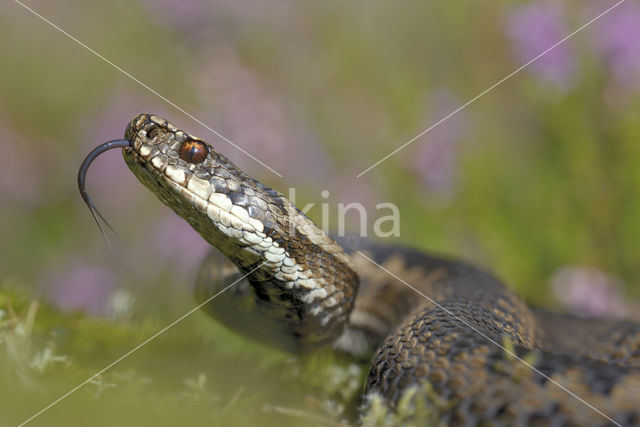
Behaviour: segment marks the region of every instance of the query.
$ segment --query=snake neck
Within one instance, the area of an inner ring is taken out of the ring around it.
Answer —
[[[353,306],[358,286],[358,276],[349,258],[337,244],[281,194],[249,177],[209,144],[201,139],[179,130],[164,120],[154,116],[140,115],[128,125],[125,137],[131,141],[131,146],[122,150],[125,161],[136,177],[162,201],[184,219],[207,241],[231,260],[246,277],[253,288],[258,305],[294,339],[301,351],[333,341],[341,332]],[[206,144],[206,159],[196,164],[185,160],[181,157],[184,144]]]

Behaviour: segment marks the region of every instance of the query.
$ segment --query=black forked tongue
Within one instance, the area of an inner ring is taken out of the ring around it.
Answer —
[[[104,237],[110,250],[113,250],[105,231],[101,224],[100,220],[110,229],[115,233],[115,231],[111,226],[104,218],[97,209],[86,191],[85,180],[86,182],[86,175],[89,167],[96,157],[108,150],[116,148],[121,148],[130,147],[131,145],[130,141],[125,139],[121,139],[117,140],[112,140],[98,146],[89,153],[83,162],[79,170],[77,180],[80,193],[84,201],[89,208],[93,217]]]

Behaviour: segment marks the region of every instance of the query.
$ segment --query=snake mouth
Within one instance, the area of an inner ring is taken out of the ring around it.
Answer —
[[[97,209],[86,189],[86,177],[89,167],[98,156],[111,149],[122,148],[125,160],[135,173],[140,167],[133,164],[145,165],[144,169],[149,173],[155,175],[158,182],[162,178],[184,187],[187,182],[181,182],[180,178],[195,173],[199,175],[208,174],[206,160],[211,160],[213,149],[201,139],[178,129],[166,120],[160,117],[150,114],[140,114],[128,123],[124,133],[124,139],[119,139],[106,142],[93,149],[85,158],[78,172],[77,181],[79,190],[83,200],[90,210],[93,217],[110,247],[109,240],[102,224],[113,231],[111,226]],[[184,192],[187,188],[179,190]]]

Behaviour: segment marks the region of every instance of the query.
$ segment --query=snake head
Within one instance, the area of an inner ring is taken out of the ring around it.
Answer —
[[[177,128],[166,120],[152,114],[140,114],[129,123],[125,132],[125,138],[130,141],[130,147],[122,149],[126,163],[139,180],[165,203],[191,224],[200,234],[210,234],[206,228],[213,224],[206,224],[206,213],[211,195],[216,192],[229,193],[227,181],[216,179],[223,173],[231,181],[237,177],[230,176],[234,171],[241,174],[225,157],[215,151],[211,144],[198,137]]]
[[[185,220],[208,241],[230,256],[250,244],[255,244],[257,237],[249,236],[250,242],[243,240],[248,233],[263,232],[265,227],[255,216],[264,212],[259,207],[266,207],[265,201],[257,200],[256,193],[262,186],[249,178],[223,155],[219,153],[206,141],[179,129],[164,119],[151,114],[139,114],[128,125],[124,134],[131,146],[123,148],[123,156],[128,166],[141,182]],[[257,189],[251,195],[244,193],[245,186]],[[260,239],[267,237],[263,234]]]
[[[240,272],[247,275],[253,294],[245,294],[266,307],[267,317],[277,323],[293,347],[310,348],[330,342],[341,332],[354,301],[358,278],[349,258],[337,244],[281,194],[251,178],[205,141],[176,128],[165,120],[154,115],[140,114],[127,125],[125,135],[130,144],[122,149],[125,161],[136,177],[164,203],[185,220],[205,239],[235,264]]]
[[[188,169],[194,173],[198,168],[201,172],[212,165],[213,157],[208,155],[215,152],[213,147],[202,139],[178,129],[166,120],[157,116],[148,114],[140,114],[129,123],[125,131],[125,138],[131,142],[131,148],[141,159],[151,163],[153,167],[162,172],[170,165]]]

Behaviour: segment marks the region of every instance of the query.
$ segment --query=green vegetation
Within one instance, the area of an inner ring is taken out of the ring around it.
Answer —
[[[271,2],[139,1],[34,3],[37,11],[283,175],[281,179],[18,5],[8,3],[0,19],[0,370],[1,425],[19,424],[193,308],[191,287],[207,244],[135,180],[116,151],[99,158],[88,177],[88,188],[101,211],[118,232],[111,255],[75,189],[76,170],[91,147],[122,136],[127,122],[139,112],[153,112],[206,139],[252,176],[284,193],[296,186],[299,204],[316,203],[309,216],[319,221],[322,190],[330,191],[329,204],[360,202],[375,212],[376,203],[393,202],[401,209],[401,243],[468,259],[494,271],[532,303],[554,308],[576,296],[550,285],[558,272],[574,265],[584,273],[587,296],[593,270],[610,277],[629,315],[632,300],[639,297],[640,187],[639,9],[632,2],[606,16],[361,177],[355,176],[604,10],[605,5],[569,0],[557,7],[533,1],[435,2]],[[343,418],[356,419],[366,364],[358,365],[325,351],[302,359],[245,341],[196,312],[34,420],[32,425],[140,425],[332,424]],[[370,426],[399,421],[407,414],[385,414],[372,396]],[[624,307],[614,302],[599,314],[618,314]]]

